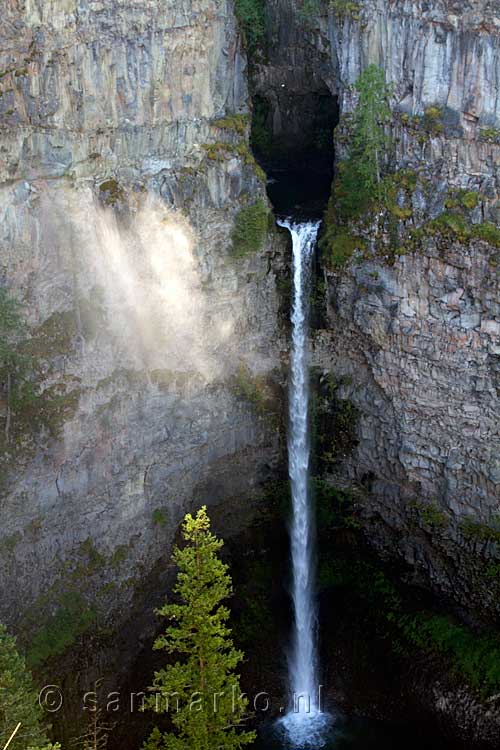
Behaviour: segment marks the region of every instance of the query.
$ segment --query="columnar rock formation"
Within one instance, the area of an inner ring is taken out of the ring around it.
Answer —
[[[404,169],[411,186],[396,186],[392,216],[380,215],[363,235],[367,250],[358,252],[343,270],[325,270],[327,314],[325,327],[315,335],[315,362],[343,382],[337,394],[352,401],[358,409],[358,447],[334,467],[337,481],[347,481],[363,490],[361,506],[369,524],[371,540],[383,551],[400,553],[428,581],[463,606],[496,616],[497,601],[482,567],[474,574],[479,551],[486,559],[495,554],[495,546],[460,532],[466,516],[487,527],[495,526],[499,510],[500,482],[499,448],[500,298],[497,245],[465,238],[466,227],[498,221],[499,193],[497,164],[500,157],[500,117],[498,91],[500,76],[500,17],[494,3],[481,1],[471,3],[369,0],[312,7],[284,0],[271,0],[268,60],[255,66],[255,89],[270,102],[269,124],[277,136],[294,121],[288,117],[295,98],[303,107],[305,80],[318,92],[326,89],[339,98],[340,122],[335,138],[337,159],[344,157],[349,143],[349,116],[356,104],[354,82],[369,63],[382,67],[392,88],[391,150],[387,167],[393,173]],[[431,231],[430,222],[458,205],[464,197],[462,233]],[[448,531],[439,532],[424,523],[425,507],[435,509]],[[282,29],[277,25],[280,16],[288,19]]]
[[[0,283],[22,302],[31,329],[30,350],[37,364],[37,385],[50,393],[52,430],[22,431],[2,446],[1,619],[30,633],[57,611],[68,584],[97,610],[123,620],[133,597],[168,552],[182,514],[200,501],[218,504],[226,515],[225,532],[247,521],[241,513],[229,513],[234,498],[240,511],[274,470],[279,456],[275,427],[250,400],[269,400],[285,345],[279,333],[275,271],[282,265],[282,244],[273,233],[262,250],[243,259],[231,256],[231,233],[240,209],[266,196],[248,144],[248,87],[246,62],[231,0],[64,1],[6,0],[0,32]],[[333,480],[355,486],[370,539],[383,554],[403,556],[415,576],[482,619],[498,616],[497,583],[483,573],[497,553],[490,534],[500,510],[499,374],[500,334],[498,248],[484,237],[429,232],[429,223],[470,193],[463,210],[466,227],[499,222],[500,98],[500,17],[495,0],[368,0],[333,2],[307,14],[299,0],[269,0],[268,57],[253,61],[253,93],[267,100],[274,134],[299,148],[311,107],[328,94],[339,98],[341,121],[336,133],[337,157],[345,154],[358,74],[369,62],[382,66],[393,87],[390,170],[412,173],[411,189],[397,185],[394,217],[365,232],[368,250],[356,254],[342,271],[326,269],[326,325],[315,333],[314,362],[342,382],[336,394],[357,406],[357,447],[334,466]],[[171,308],[172,263],[183,309]],[[463,533],[465,516],[474,518],[475,533]]]
[[[44,427],[34,439],[29,429],[2,444],[2,550],[0,557],[2,589],[0,618],[11,626],[25,624],[26,609],[31,606],[37,628],[60,607],[61,593],[69,585],[105,614],[125,613],[135,588],[124,581],[143,582],[160,558],[168,558],[172,538],[184,513],[200,503],[244,502],[274,470],[279,436],[238,387],[238,377],[265,384],[279,366],[278,298],[269,259],[281,251],[273,238],[252,257],[239,259],[231,255],[231,230],[240,208],[266,194],[247,145],[248,96],[246,66],[231,2],[215,0],[148,0],[144,2],[14,2],[4,6],[0,35],[1,231],[0,280],[21,303],[29,321],[39,389],[51,389],[55,437]],[[227,512],[228,531],[244,517]]]
[[[499,461],[500,285],[497,247],[482,241],[466,241],[457,234],[430,236],[427,223],[453,207],[453,196],[469,194],[470,204],[464,222],[498,222],[498,178],[496,166],[500,153],[497,86],[500,73],[500,18],[491,3],[399,3],[359,2],[359,15],[346,17],[329,37],[338,62],[343,122],[355,103],[352,86],[363,66],[373,62],[385,68],[387,81],[393,85],[391,138],[394,146],[390,169],[407,169],[415,180],[410,191],[397,190],[396,203],[402,210],[392,225],[385,223],[381,233],[396,233],[396,256],[371,236],[367,263],[352,262],[344,276],[329,272],[329,330],[319,333],[316,350],[319,362],[338,362],[338,373],[353,374],[352,385],[343,391],[359,408],[359,446],[344,467],[349,476],[370,486],[367,514],[372,523],[371,535],[380,548],[398,549],[412,565],[463,606],[496,612],[497,605],[483,574],[474,575],[475,563],[468,564],[479,550],[492,555],[495,547],[464,538],[459,529],[466,515],[474,517],[478,523],[494,526],[499,509],[500,485]],[[450,527],[443,539],[421,520],[426,505],[443,513]],[[346,147],[341,123],[338,149],[340,156]],[[419,226],[423,229],[418,242],[406,241]]]

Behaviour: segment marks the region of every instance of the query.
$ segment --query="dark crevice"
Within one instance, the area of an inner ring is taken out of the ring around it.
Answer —
[[[305,93],[285,90],[278,97],[272,91],[268,98],[262,95],[254,96],[251,144],[254,155],[268,176],[267,193],[277,215],[292,215],[296,218],[321,218],[327,203],[333,177],[334,159],[333,131],[339,121],[338,100],[325,86]]]

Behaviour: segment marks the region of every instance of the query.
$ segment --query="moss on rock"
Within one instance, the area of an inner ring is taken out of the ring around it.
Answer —
[[[236,257],[244,257],[257,252],[261,249],[267,236],[269,212],[264,200],[260,199],[253,204],[244,207],[237,213],[234,224],[232,234],[232,255]]]

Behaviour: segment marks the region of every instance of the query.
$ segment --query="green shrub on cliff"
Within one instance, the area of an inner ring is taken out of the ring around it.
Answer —
[[[330,0],[329,5],[336,13],[341,18],[350,18],[353,20],[359,20],[361,9],[360,3],[354,0]]]
[[[235,132],[239,135],[245,135],[246,133],[249,121],[249,116],[246,114],[229,114],[222,118],[214,120],[212,124],[218,128]]]
[[[437,530],[447,528],[449,521],[447,515],[442,511],[436,503],[430,502],[424,503],[419,501],[415,501],[410,505],[415,511],[419,520],[425,524],[425,525]]]
[[[500,641],[496,635],[478,635],[466,627],[443,615],[429,615],[424,612],[401,618],[400,624],[405,637],[414,645],[423,650],[447,657],[451,662],[453,671],[464,678],[485,698],[500,689]]]
[[[395,651],[411,659],[415,658],[415,650],[448,663],[452,673],[461,680],[465,680],[484,700],[500,691],[500,638],[496,632],[479,634],[448,616],[424,610],[415,610],[415,602],[405,598],[401,592],[375,562],[338,558],[332,560],[327,558],[324,573],[325,581],[332,586],[346,586],[356,591],[385,638],[390,638]]]
[[[473,224],[460,214],[456,213],[444,212],[426,225],[423,229],[429,234],[439,234],[462,243],[466,243],[474,239],[482,240],[495,247],[500,247],[500,230],[496,225],[487,222],[479,224]]]
[[[480,130],[480,138],[486,141],[496,143],[500,143],[500,130],[494,127],[485,127]]]
[[[164,605],[157,613],[169,622],[164,633],[155,640],[154,648],[175,655],[176,662],[171,661],[155,673],[152,689],[155,694],[145,699],[145,706],[157,713],[161,710],[170,715],[171,729],[165,732],[155,728],[144,746],[144,750],[205,750],[212,747],[221,750],[237,750],[254,741],[256,733],[243,730],[248,701],[241,693],[238,675],[235,670],[243,659],[243,652],[235,650],[228,625],[229,611],[223,603],[232,593],[232,583],[227,566],[218,556],[223,543],[210,532],[210,522],[204,505],[194,516],[187,514],[181,530],[186,546],[174,550],[173,559],[179,570],[174,590],[175,600]],[[168,705],[169,698],[174,705]]]
[[[232,234],[232,254],[237,257],[242,257],[256,252],[260,250],[266,238],[268,225],[268,209],[263,200],[259,199],[256,203],[250,205],[242,208],[236,216]]]
[[[36,634],[32,641],[28,654],[28,663],[32,666],[37,666],[50,658],[60,655],[71,645],[75,642],[76,638],[83,634],[96,619],[96,611],[89,607],[81,595],[76,592],[68,591],[61,595],[57,609],[47,622]]]
[[[474,238],[482,240],[496,247],[500,247],[500,229],[494,224],[486,222],[484,223],[472,225],[472,234]]]
[[[500,516],[494,517],[489,524],[480,521],[474,517],[470,516],[465,516],[460,523],[460,528],[464,537],[474,542],[483,543],[491,542],[500,545]]]
[[[438,105],[434,105],[426,108],[422,120],[423,127],[428,133],[437,135],[443,132],[444,126],[442,121],[443,115],[442,107]]]
[[[500,641],[496,635],[478,635],[465,626],[456,622],[450,617],[422,611],[413,614],[405,613],[403,602],[396,589],[382,572],[370,576],[375,594],[379,595],[384,608],[384,615],[387,622],[396,627],[403,639],[400,646],[404,651],[410,646],[418,648],[425,652],[447,658],[450,662],[455,673],[466,680],[485,697],[500,688]]]
[[[235,12],[242,30],[248,47],[250,51],[254,51],[263,41],[266,27],[265,12],[265,0],[235,0]]]

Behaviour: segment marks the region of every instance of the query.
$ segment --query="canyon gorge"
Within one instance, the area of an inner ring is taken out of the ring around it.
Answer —
[[[289,232],[276,224],[274,213],[324,217],[314,261],[310,320],[313,460],[319,510],[348,506],[348,519],[336,520],[324,537],[318,515],[321,657],[328,666],[330,700],[376,719],[420,713],[459,748],[500,747],[500,691],[474,684],[443,653],[429,658],[395,655],[391,687],[376,704],[369,676],[357,695],[348,663],[359,622],[342,645],[347,626],[336,618],[332,579],[325,582],[322,551],[345,558],[351,570],[384,570],[408,611],[426,610],[497,644],[500,608],[500,6],[493,0],[254,0],[255,16],[245,17],[245,2],[220,0],[2,0],[0,35],[0,285],[19,301],[28,329],[26,344],[40,401],[9,420],[5,384],[0,393],[0,514],[0,620],[16,635],[40,684],[63,684],[68,705],[66,717],[53,716],[57,739],[70,737],[78,717],[70,705],[91,681],[105,674],[111,689],[133,689],[157,625],[154,612],[173,582],[171,554],[184,515],[205,503],[235,572],[236,616],[255,592],[249,579],[253,562],[282,573],[287,564],[286,515],[279,497],[287,475],[286,447],[292,258]],[[335,226],[337,166],[348,158],[360,75],[371,64],[385,71],[390,107],[383,167],[387,198],[369,213]],[[246,685],[281,684],[279,647],[258,642],[259,669],[244,665]],[[375,634],[373,683],[382,678],[386,644]],[[268,640],[289,626],[283,591],[272,600],[282,612]],[[109,746],[128,750],[126,726]]]

